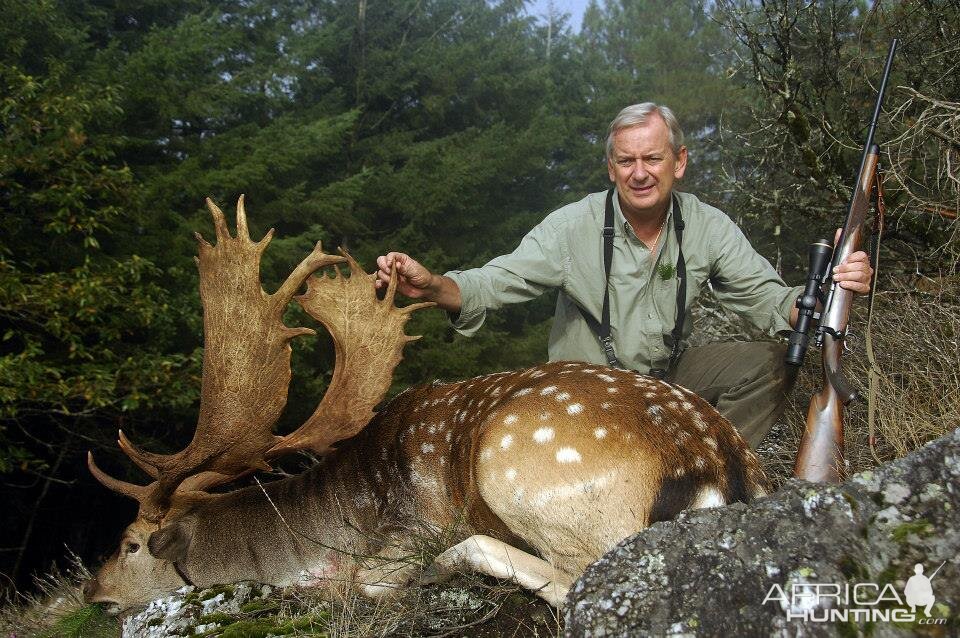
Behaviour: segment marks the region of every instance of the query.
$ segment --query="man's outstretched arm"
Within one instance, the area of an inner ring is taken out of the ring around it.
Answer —
[[[454,314],[459,313],[462,303],[461,293],[458,285],[449,277],[434,274],[421,264],[406,254],[398,252],[391,252],[377,258],[378,271],[375,284],[378,289],[387,287],[394,267],[397,272],[397,291],[408,298],[436,302],[439,308]]]

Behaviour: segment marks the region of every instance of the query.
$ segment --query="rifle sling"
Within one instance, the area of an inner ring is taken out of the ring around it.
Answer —
[[[616,189],[611,187],[606,196],[604,223],[602,234],[604,244],[603,248],[604,262],[604,293],[600,322],[577,303],[577,308],[592,331],[597,337],[603,348],[609,367],[625,368],[617,357],[610,332],[609,277],[613,254],[613,239],[615,235],[613,197]],[[667,369],[658,368],[649,370],[649,374],[662,378],[673,368],[681,353],[681,340],[686,311],[686,276],[685,261],[682,249],[682,241],[684,226],[679,197],[672,192],[673,214],[673,226],[677,237],[678,249],[678,258],[676,266],[676,274],[679,282],[676,297],[676,320],[671,335],[671,351]]]
[[[870,256],[873,273],[868,299],[866,328],[865,329],[865,347],[869,365],[868,372],[868,396],[867,400],[868,416],[868,445],[874,459],[880,464],[881,461],[876,450],[876,438],[875,434],[876,420],[876,404],[878,391],[877,386],[882,372],[877,364],[874,352],[872,338],[872,322],[876,285],[878,280],[880,243],[884,229],[885,215],[885,209],[882,172],[878,163],[875,175],[874,193],[876,200],[876,213],[872,236]]]

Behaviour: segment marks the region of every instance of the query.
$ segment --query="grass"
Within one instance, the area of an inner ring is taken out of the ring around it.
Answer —
[[[84,604],[78,585],[91,575],[76,556],[71,556],[70,567],[65,573],[55,569],[35,581],[35,593],[29,595],[15,594],[0,607],[0,634],[13,638],[114,638],[120,634],[116,620],[106,615],[100,606]]]

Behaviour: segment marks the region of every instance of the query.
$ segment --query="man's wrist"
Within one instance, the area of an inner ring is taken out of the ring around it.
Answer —
[[[435,302],[442,309],[454,313],[459,313],[461,306],[460,292],[459,287],[454,280],[443,275],[431,274],[430,282],[426,288],[426,294],[424,297],[426,300]]]
[[[429,281],[425,289],[427,297],[429,301],[436,301],[441,296],[443,289],[443,276],[431,272]]]

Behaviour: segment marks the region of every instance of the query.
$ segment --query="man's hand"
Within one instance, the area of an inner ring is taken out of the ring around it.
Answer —
[[[439,308],[452,313],[459,313],[461,306],[461,296],[459,287],[452,279],[440,275],[436,275],[405,253],[391,252],[386,255],[377,257],[378,272],[375,282],[376,289],[387,288],[392,272],[396,268],[397,280],[397,289],[400,294],[409,298],[436,302]]]
[[[869,293],[873,274],[873,270],[870,264],[869,256],[863,251],[858,251],[849,255],[847,259],[833,270],[832,276],[839,286],[858,294],[864,294]],[[837,228],[834,244],[838,241],[842,230]]]
[[[395,267],[397,271],[397,289],[402,295],[414,299],[420,299],[430,296],[430,286],[433,280],[433,274],[418,262],[406,254],[397,252],[389,252],[388,254],[377,258],[378,271],[375,283],[376,288],[386,288],[390,280],[392,271]]]

